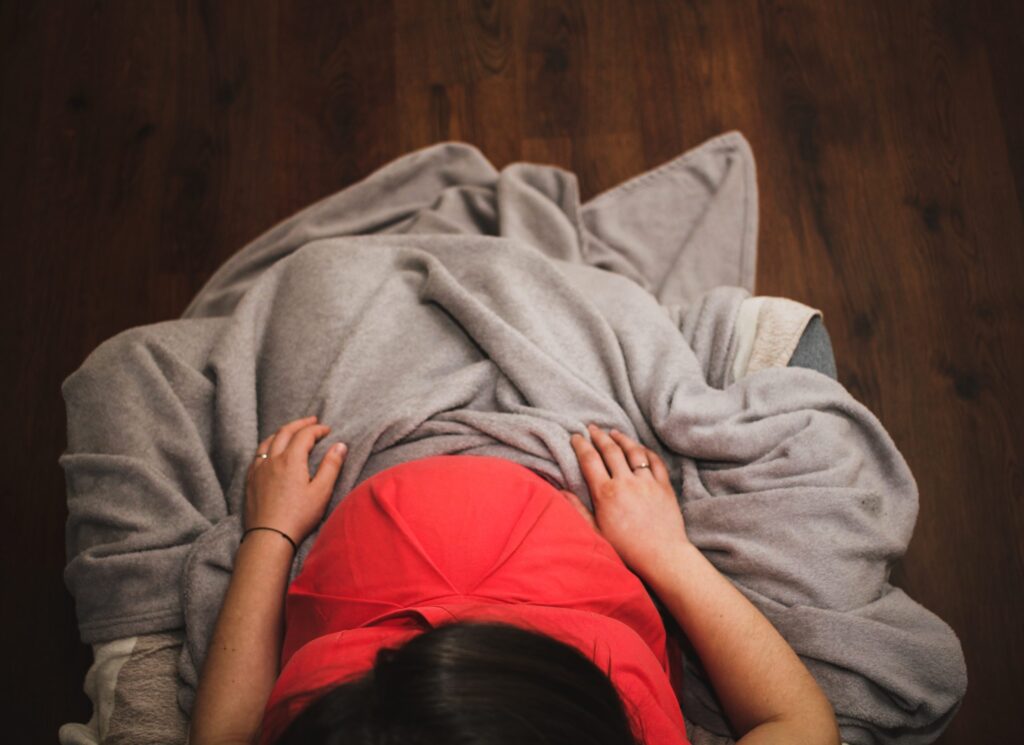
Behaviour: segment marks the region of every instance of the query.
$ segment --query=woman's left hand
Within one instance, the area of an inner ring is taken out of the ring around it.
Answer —
[[[259,444],[256,454],[267,453],[269,458],[254,458],[247,475],[246,498],[243,529],[254,527],[270,527],[285,532],[298,544],[314,529],[322,518],[346,454],[344,444],[339,452],[337,445],[331,448],[323,459],[314,478],[309,478],[309,455],[317,440],[331,431],[329,426],[316,424],[316,415],[288,422],[272,435]]]

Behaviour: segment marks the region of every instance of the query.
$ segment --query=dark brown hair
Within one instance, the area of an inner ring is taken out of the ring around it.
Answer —
[[[274,745],[523,745],[534,743],[538,745],[640,745],[643,733],[633,733],[625,705],[608,676],[577,648],[544,634],[507,623],[453,622],[421,633],[397,649],[381,649],[372,668],[360,678],[335,686],[299,714],[277,740]]]

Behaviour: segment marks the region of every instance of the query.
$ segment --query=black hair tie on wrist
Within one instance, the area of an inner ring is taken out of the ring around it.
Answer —
[[[272,527],[253,527],[244,531],[240,542],[244,542],[246,535],[251,532],[257,530],[267,530],[275,532],[284,537],[293,547],[293,558],[297,553],[297,546],[294,540],[284,532]]]

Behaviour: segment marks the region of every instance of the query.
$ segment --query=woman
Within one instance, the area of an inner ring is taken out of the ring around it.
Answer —
[[[622,743],[685,741],[685,732],[656,734],[644,726],[670,709],[662,697],[659,708],[618,684],[628,645],[643,637],[635,655],[655,659],[647,648],[658,635],[639,626],[640,635],[598,613],[576,614],[595,623],[594,650],[604,638],[619,667],[607,676],[593,653],[562,624],[532,623],[561,609],[530,601],[491,605],[490,620],[440,624],[429,630],[349,623],[368,639],[377,631],[405,640],[400,646],[362,647],[362,674],[321,689],[290,721],[274,723],[276,742],[389,743],[477,742]],[[614,429],[609,433],[591,424],[590,439],[574,433],[571,440],[594,505],[594,516],[572,493],[555,489],[516,463],[473,456],[442,456],[444,467],[465,466],[464,473],[479,479],[482,466],[496,469],[532,495],[514,510],[540,505],[530,525],[550,519],[568,535],[589,534],[597,557],[604,548],[617,557],[622,575],[605,567],[589,576],[591,590],[607,581],[623,587],[633,572],[650,587],[678,623],[700,657],[740,743],[838,744],[839,734],[832,707],[803,664],[770,623],[690,544],[665,464],[657,454]],[[398,501],[386,504],[352,498],[376,479],[380,496],[387,471],[358,486],[329,517],[289,594],[288,635],[283,641],[287,670],[279,671],[285,615],[282,602],[296,545],[319,524],[344,459],[344,446],[332,448],[311,480],[307,460],[316,440],[331,430],[309,417],[288,423],[259,446],[248,476],[244,535],[204,667],[193,712],[191,744],[269,742],[262,729],[286,701],[280,687],[295,686],[297,677],[335,679],[330,660],[297,661],[331,630],[329,615],[345,611],[315,605],[332,592],[325,564],[344,572],[332,547],[352,544],[362,524],[352,518],[364,505],[368,517],[391,509],[390,520],[403,522]],[[459,509],[486,508],[473,517],[482,532],[501,521],[503,499],[486,505],[465,500]],[[537,611],[531,622],[505,624],[500,614]],[[558,586],[566,567],[549,565],[548,579]],[[365,618],[408,620],[400,610]],[[417,493],[403,504],[416,506],[430,502]],[[351,563],[377,550],[364,545],[362,554],[348,554]],[[435,459],[395,467],[429,468]],[[656,724],[680,725],[671,715]],[[402,482],[388,494],[399,501]],[[668,668],[662,667],[662,685],[668,685]],[[624,602],[607,605],[613,615]]]

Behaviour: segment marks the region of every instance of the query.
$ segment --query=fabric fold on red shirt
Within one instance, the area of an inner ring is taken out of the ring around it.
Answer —
[[[287,591],[280,673],[266,706],[260,743],[272,743],[298,714],[330,687],[366,674],[380,648],[395,648],[428,629],[460,620],[497,621],[539,631],[578,648],[608,674],[647,743],[688,745],[678,694],[682,680],[681,657],[645,587],[618,556],[613,547],[582,518],[559,491],[538,474],[515,462],[491,456],[440,455],[400,464],[363,481],[344,498],[325,523],[298,576]]]

